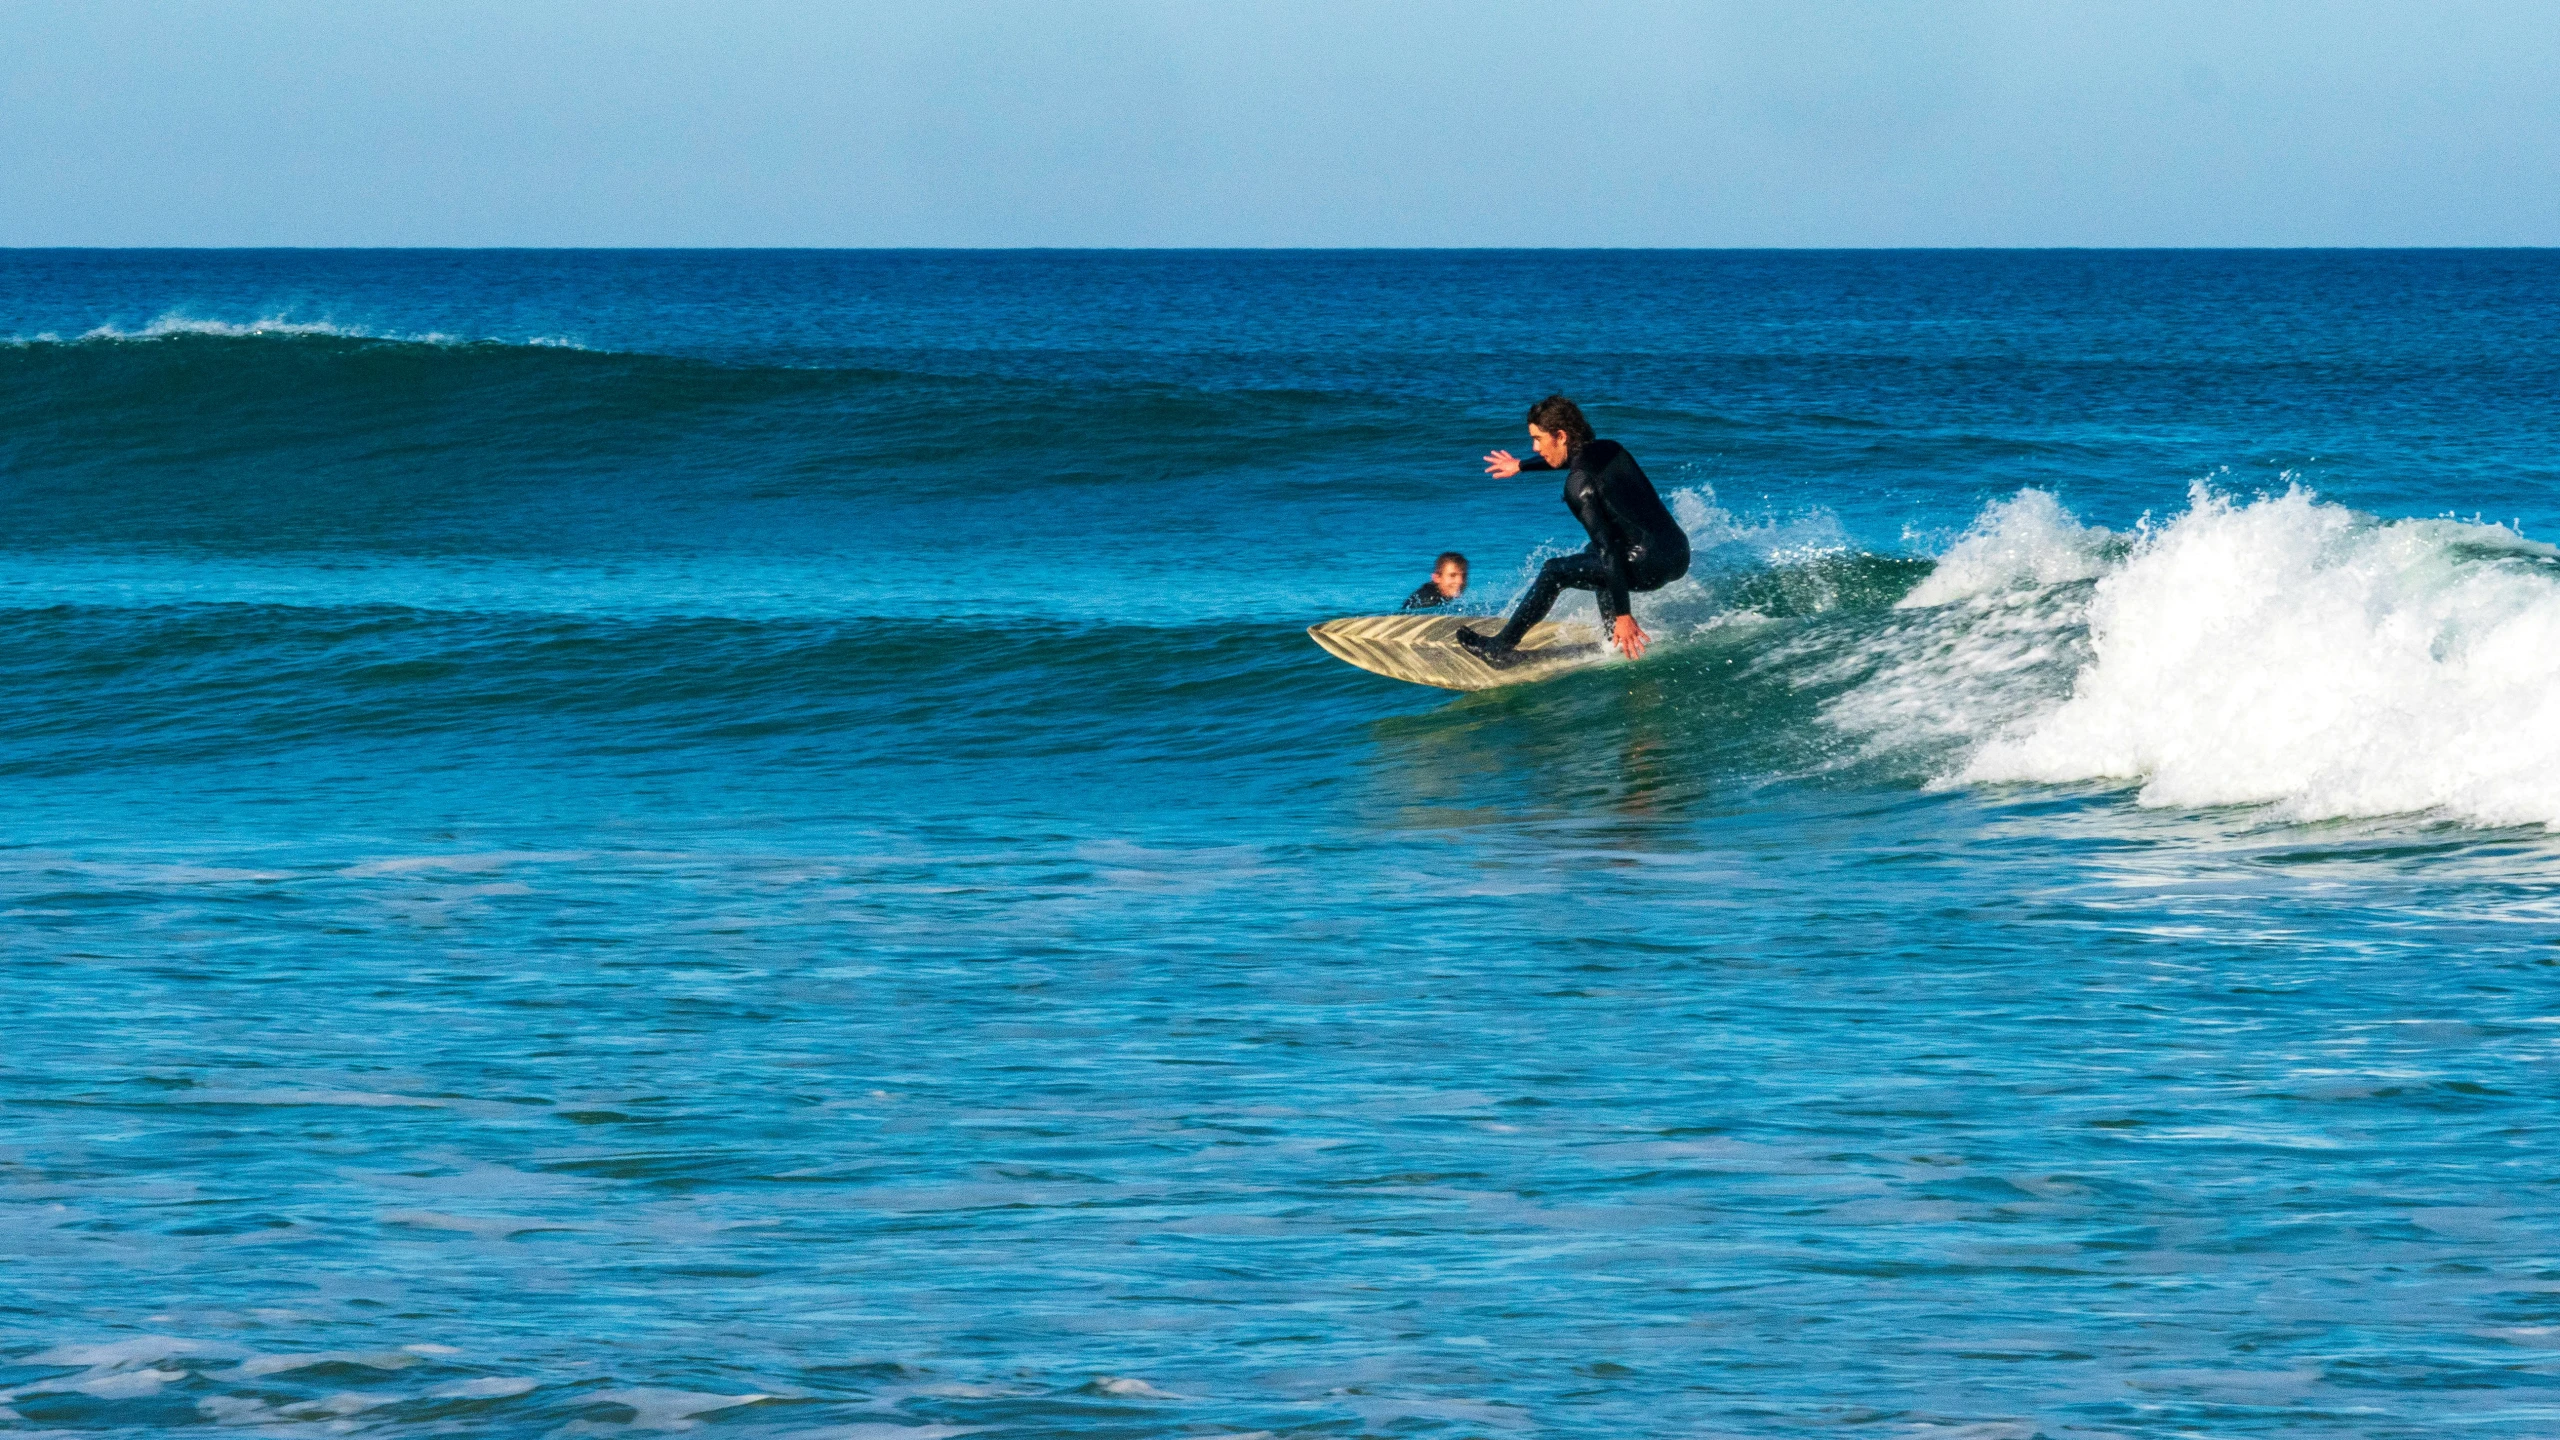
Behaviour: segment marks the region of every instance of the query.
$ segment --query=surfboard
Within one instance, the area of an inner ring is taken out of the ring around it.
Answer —
[[[1348,617],[1310,626],[1308,633],[1322,649],[1355,667],[1401,681],[1457,691],[1473,691],[1537,681],[1606,662],[1610,655],[1589,627],[1548,621],[1532,627],[1523,638],[1519,663],[1498,669],[1458,644],[1454,636],[1461,627],[1490,632],[1500,627],[1499,617],[1434,615],[1425,613]]]

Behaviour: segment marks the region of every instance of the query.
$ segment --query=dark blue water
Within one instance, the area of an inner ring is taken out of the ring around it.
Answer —
[[[2560,253],[1108,253],[0,252],[0,907],[11,1025],[0,1071],[0,1427],[428,1435],[1055,1436],[2537,1436],[2560,1432],[2560,549]],[[1547,477],[1479,473],[1553,388],[1637,453],[1693,535],[1692,576],[1638,603],[1654,653],[1535,686],[1457,698],[1352,671],[1306,641],[1308,622],[1390,608],[1449,547],[1474,558],[1469,609],[1493,614],[1577,531]]]

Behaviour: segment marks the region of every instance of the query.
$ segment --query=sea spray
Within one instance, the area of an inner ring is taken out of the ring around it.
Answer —
[[[2049,491],[2030,489],[1988,506],[1938,560],[1929,575],[1897,603],[1897,608],[1921,608],[1997,595],[2010,590],[2047,588],[2097,576],[2112,553],[2120,555],[2122,547],[2106,529],[2081,525]]]
[[[1763,683],[1819,698],[1824,725],[1854,742],[1846,750],[1824,755],[1824,765],[1876,761],[1917,781],[1945,775],[1984,740],[2060,701],[2086,653],[2088,583],[2124,545],[2103,528],[2082,526],[2049,492],[2029,490],[1986,506],[1933,563],[1890,566],[1875,556],[1864,559],[1877,581],[1858,612],[1758,645],[1747,672]]]
[[[2307,488],[2237,504],[2197,486],[2185,513],[2139,539],[2127,560],[2098,581],[2088,609],[2089,660],[2064,703],[1984,745],[1958,772],[1969,782],[2139,779],[2145,804],[2188,807],[2263,804],[2296,819],[2434,812],[2489,824],[2560,823],[2560,571],[2549,548],[2525,543],[2504,527],[2440,520],[2381,521],[2317,499]]]

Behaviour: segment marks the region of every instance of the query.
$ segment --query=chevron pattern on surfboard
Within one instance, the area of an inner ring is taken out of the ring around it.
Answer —
[[[1530,628],[1521,644],[1522,662],[1497,670],[1455,642],[1457,630],[1470,627],[1489,633],[1501,627],[1501,617],[1436,615],[1424,613],[1348,617],[1310,626],[1308,633],[1327,652],[1356,667],[1402,681],[1458,691],[1473,691],[1546,679],[1563,672],[1605,662],[1609,655],[1589,626],[1548,621]]]

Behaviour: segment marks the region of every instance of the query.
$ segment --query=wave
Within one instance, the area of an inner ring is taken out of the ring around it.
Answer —
[[[233,753],[240,746],[545,733],[600,744],[714,744],[748,732],[931,756],[951,723],[1036,754],[1143,745],[1170,755],[1335,731],[1397,710],[1574,735],[1619,728],[1630,683],[1688,717],[1668,745],[1694,770],[1918,787],[2127,786],[2148,807],[2246,807],[2283,822],[2423,815],[2478,825],[2560,825],[2560,553],[2493,524],[2364,516],[2302,490],[2237,501],[2198,486],[2182,514],[2122,534],[2079,524],[2053,496],[2033,490],[1991,505],[1933,561],[1840,545],[1828,516],[1744,524],[1699,490],[1676,497],[1699,545],[1693,577],[1647,600],[1659,662],[1448,703],[1335,666],[1305,644],[1296,623],[1326,613],[1310,596],[1276,596],[1260,611],[1133,624],[1104,612],[862,613],[866,591],[827,599],[818,573],[717,569],[682,591],[676,571],[540,584],[542,573],[312,571],[298,591],[261,572],[234,585],[242,601],[204,604],[138,570],[103,571],[75,605],[59,583],[14,588],[0,625],[26,703],[4,767],[47,769]]]
[[[1968,781],[2139,778],[2145,803],[2168,806],[2264,805],[2299,820],[2432,812],[2493,824],[2560,824],[2560,552],[2525,542],[2504,527],[2446,520],[2375,521],[2297,490],[2238,506],[2199,489],[2187,514],[2137,541],[2129,558],[2095,585],[2088,611],[2089,659],[2065,703],[1983,746],[1958,774]]]
[[[1041,489],[1089,489],[1141,478],[1239,473],[1258,483],[1319,436],[1347,454],[1411,448],[1432,422],[1377,396],[1272,389],[1226,389],[1089,376],[1074,380],[940,371],[916,363],[788,365],[429,336],[377,337],[333,325],[182,320],[105,338],[0,347],[0,467],[14,482],[0,497],[0,520],[12,533],[89,546],[131,542],[239,547],[548,548],[565,527],[582,542],[628,542],[667,532],[672,517],[728,509],[726,524],[777,525],[750,512],[813,496],[877,503],[884,471],[898,475],[894,499],[985,499]],[[1421,482],[1388,479],[1388,490],[1423,494]]]
[[[955,615],[877,558],[882,533],[1001,513],[1009,490],[1155,483],[1176,476],[1201,508],[1154,522],[1196,528],[1269,506],[1321,524],[1432,494],[1424,481],[1274,473],[1273,454],[1322,433],[1390,477],[1398,444],[1448,419],[1361,395],[939,373],[901,365],[798,367],[423,336],[384,337],[280,317],[237,323],[167,316],[143,328],[0,349],[0,521],[53,558],[7,598],[102,601],[94,611],[17,610],[22,657],[62,644],[117,666],[177,643],[169,707],[102,705],[65,674],[60,707],[106,737],[155,713],[211,743],[219,730],[180,692],[199,683],[273,709],[276,734],[371,733],[509,717],[651,713],[690,733],[716,734],[739,705],[820,730],[938,702],[993,716],[1017,700],[932,657],[950,634],[1039,637],[1009,663],[1068,667],[1074,685],[1159,696],[1158,675],[1209,686],[1326,665],[1293,636],[1341,577],[1260,575],[1208,625],[1202,577],[1137,550],[1077,570],[1076,554],[1130,533],[1131,491],[1037,510],[1068,553],[1052,571],[1038,543],[1006,554],[1047,611]],[[1693,574],[1645,603],[1665,647],[1657,673],[1737,735],[1692,747],[1701,764],[1749,763],[1784,773],[1853,772],[1915,785],[2126,785],[2148,806],[2249,806],[2288,820],[2419,814],[2491,825],[2560,823],[2560,553],[2493,524],[2370,517],[2296,489],[2239,500],[2197,484],[2181,513],[2122,533],[2083,524],[2051,493],[2029,489],[1990,504],[1932,557],[1862,547],[1826,512],[1742,520],[1702,485],[1672,495],[1698,556]],[[280,568],[240,570],[242,598],[322,601],[226,610],[166,604],[209,583],[75,562],[154,546],[235,548]],[[462,572],[408,577],[397,597],[450,605],[452,623],[380,622],[388,580],[305,562],[330,550],[462,555]],[[630,560],[675,531],[719,536],[699,571]],[[1607,674],[1498,704],[1533,715],[1623,682]],[[1233,633],[1245,606],[1274,625],[1269,647],[1236,651]],[[880,638],[909,593],[936,622]],[[1136,624],[1147,584],[1166,590],[1171,624]],[[1288,684],[1245,686],[1284,731]],[[1358,698],[1368,680],[1328,674],[1323,696]],[[480,562],[529,551],[541,562],[519,575]],[[1490,564],[1479,571],[1487,602],[1504,589]],[[123,623],[105,599],[132,592]]]
[[[90,345],[164,341],[179,337],[213,337],[225,339],[321,337],[400,344],[449,345],[479,344],[581,349],[588,348],[569,336],[536,335],[513,341],[495,337],[470,338],[439,332],[380,331],[366,326],[325,321],[297,321],[278,313],[239,323],[172,313],[156,317],[139,328],[127,330],[110,321],[69,337],[51,331],[0,338],[0,347],[34,348],[43,346]]]
[[[949,766],[956,734],[978,750],[1061,757],[1138,746],[1159,754],[1238,758],[1287,742],[1309,697],[1359,698],[1369,678],[1329,662],[1310,677],[1312,648],[1299,632],[1244,631],[1228,620],[1173,627],[1028,620],[972,624],[888,618],[780,619],[461,613],[379,605],[181,604],[0,609],[0,653],[8,654],[22,715],[0,748],[0,773],[81,773],[130,764],[221,762],[298,747],[449,746],[468,754],[496,739],[588,753],[803,742],[857,747],[869,762]]]
[[[2125,536],[2079,525],[2052,497],[2033,491],[1990,508],[1851,655],[1834,655],[1824,719],[1876,750],[1937,754],[1936,784],[2132,783],[2142,804],[2193,809],[2245,805],[2291,821],[2425,814],[2485,825],[2560,824],[2560,553],[2499,525],[2445,519],[2384,520],[2323,501],[2302,486],[2243,502],[2197,484],[2183,513]],[[1795,682],[1819,684],[1823,659],[1808,656]]]

